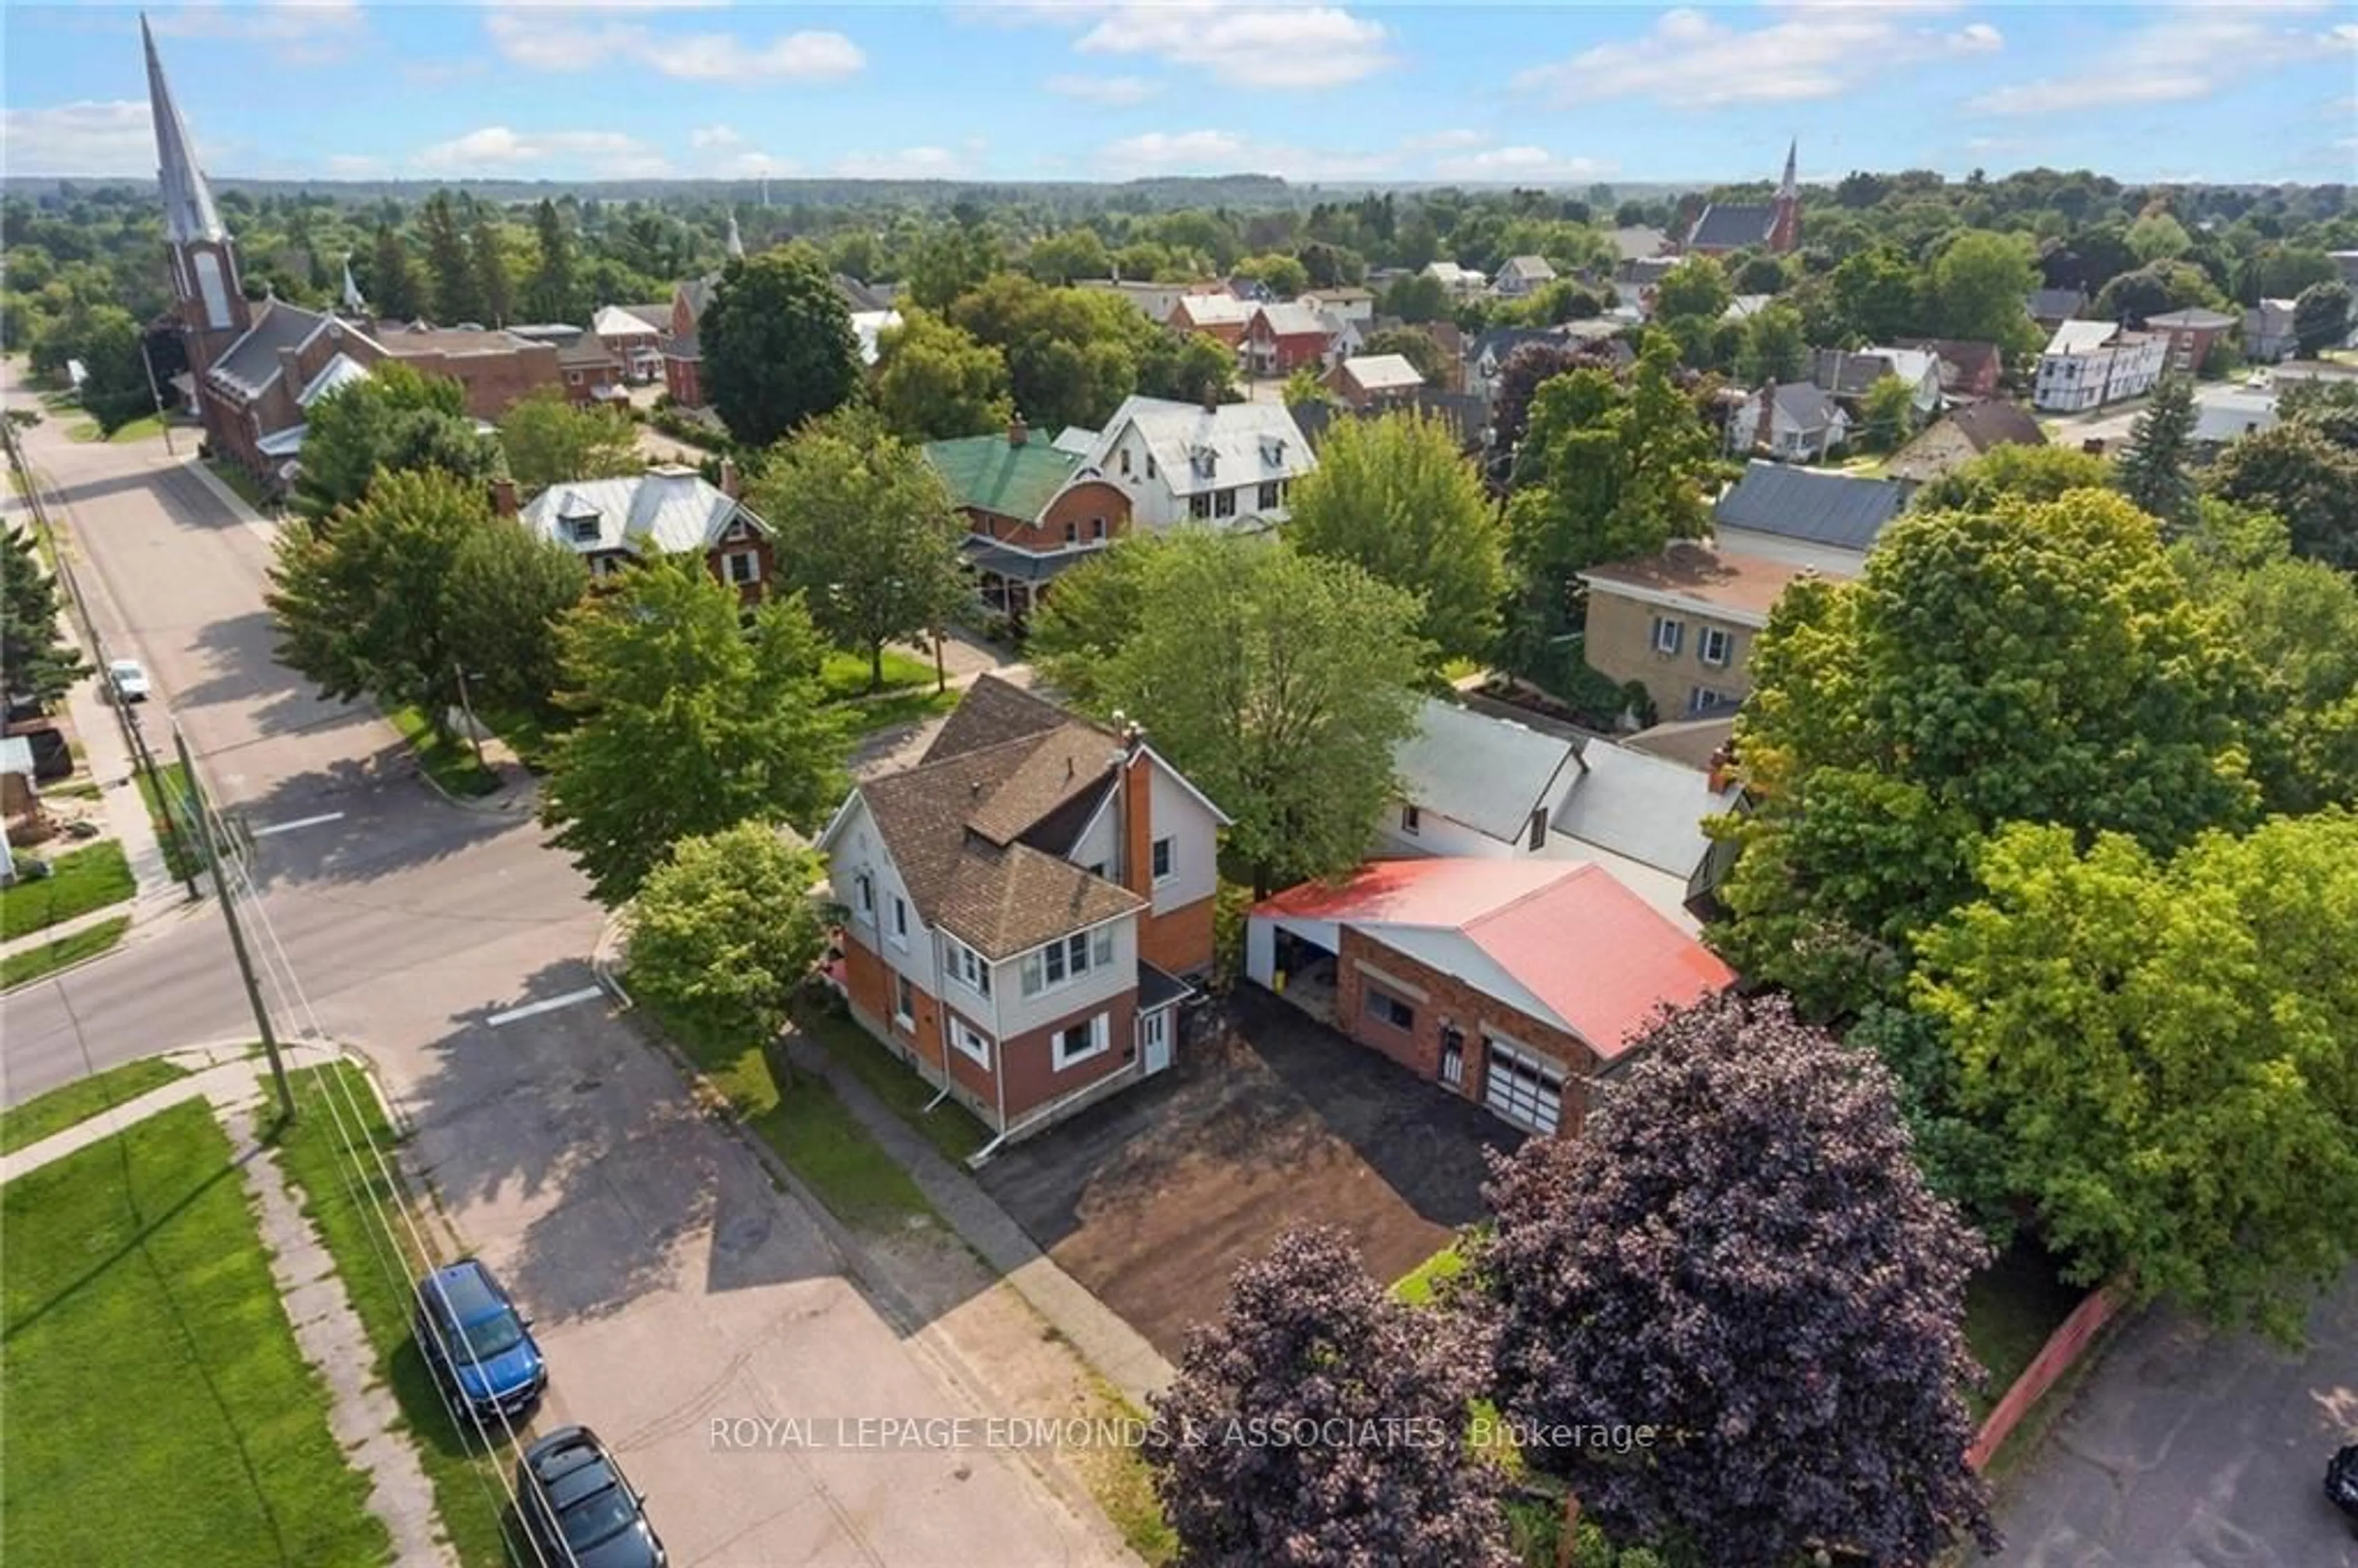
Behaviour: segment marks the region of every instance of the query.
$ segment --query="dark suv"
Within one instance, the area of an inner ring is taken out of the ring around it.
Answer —
[[[2358,1443],[2342,1447],[2329,1463],[2324,1484],[2325,1495],[2341,1511],[2351,1525],[2353,1535],[2358,1535]]]
[[[481,1422],[496,1424],[502,1417],[521,1419],[546,1388],[547,1375],[542,1354],[529,1333],[530,1325],[488,1268],[478,1260],[467,1259],[435,1271],[417,1283],[416,1336],[424,1357],[440,1385]]]
[[[645,1518],[643,1497],[630,1486],[612,1455],[589,1428],[577,1425],[561,1428],[531,1444],[519,1463],[517,1477],[518,1512],[542,1562],[568,1563],[577,1568],[667,1568],[667,1554]]]

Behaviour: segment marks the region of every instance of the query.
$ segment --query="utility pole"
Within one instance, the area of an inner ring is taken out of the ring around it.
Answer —
[[[135,766],[146,775],[168,830],[177,816],[173,791],[157,767],[146,743],[136,712],[116,692],[114,697],[124,719],[124,728],[134,747]],[[182,855],[183,877],[191,903],[202,897],[195,871]],[[200,813],[197,823],[182,825],[211,845],[211,837]],[[193,771],[187,765],[184,743],[182,751],[185,788],[192,792],[197,788]],[[174,730],[176,744],[179,740],[177,726]]]
[[[453,664],[461,710],[468,726],[468,733],[479,770],[489,772],[481,744],[481,729],[476,719],[472,708],[467,683],[467,676],[462,665]]]
[[[238,918],[232,892],[222,874],[219,849],[208,821],[198,777],[184,735],[175,727],[174,741],[190,799],[197,808],[199,836],[203,847],[206,864],[213,879],[233,947],[262,1044],[270,1065],[280,1107],[282,1120],[292,1121],[296,1113],[282,1056]]]
[[[143,333],[140,342],[143,363],[151,395],[163,432],[168,455],[178,456],[171,434],[169,414],[155,374],[147,339]]]

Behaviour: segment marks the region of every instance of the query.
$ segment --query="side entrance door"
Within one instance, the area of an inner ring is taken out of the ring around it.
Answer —
[[[1139,1021],[1142,1076],[1152,1076],[1167,1069],[1172,1064],[1172,1009],[1164,1007],[1141,1015]]]

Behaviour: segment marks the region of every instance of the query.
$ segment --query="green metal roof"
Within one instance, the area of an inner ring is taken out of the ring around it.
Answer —
[[[957,505],[1028,521],[1035,520],[1080,464],[1079,456],[1057,450],[1046,438],[1035,435],[1021,446],[1012,446],[1003,433],[928,442],[924,453],[942,475]]]

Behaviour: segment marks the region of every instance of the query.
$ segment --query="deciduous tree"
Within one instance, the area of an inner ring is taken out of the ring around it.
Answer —
[[[1391,749],[1412,732],[1426,650],[1415,636],[1418,600],[1348,564],[1307,557],[1282,540],[1184,529],[1148,552],[1135,587],[1136,623],[1117,647],[1079,654],[1095,665],[1076,672],[1070,656],[1041,655],[1041,667],[1065,690],[1090,689],[1100,712],[1119,708],[1148,726],[1156,746],[1235,819],[1227,842],[1251,869],[1257,894],[1301,880],[1340,873],[1358,864],[1378,814],[1391,795]],[[1101,623],[1121,634],[1109,613]]]
[[[1994,448],[1925,485],[1912,503],[1917,511],[1952,510],[1986,511],[2008,498],[2025,502],[2050,502],[2073,490],[2104,488],[2111,471],[2106,460],[2069,446],[2007,443]]]
[[[1506,582],[1501,525],[1479,478],[1444,423],[1411,413],[1391,413],[1375,420],[1342,420],[1330,431],[1316,470],[1294,483],[1288,535],[1298,548],[1310,555],[1350,561],[1379,579],[1421,597],[1423,611],[1417,631],[1441,657],[1483,658],[1496,638]]]
[[[1723,1568],[1782,1568],[1826,1549],[1875,1563],[1931,1563],[1963,1532],[1995,1549],[1985,1486],[1964,1462],[1974,1429],[1960,1391],[1973,1367],[1961,1330],[1965,1279],[1987,1253],[1920,1176],[1887,1068],[1797,1021],[1782,1000],[1719,998],[1666,1019],[1575,1138],[1533,1140],[1500,1166],[1487,1194],[1497,1221],[1471,1245],[1468,1274],[1496,1303],[1496,1395],[1504,1414],[1544,1426],[1653,1425],[1660,1435],[1642,1452],[1575,1444],[1526,1449],[1525,1463],[1569,1481],[1587,1513],[1617,1538],[1678,1538]]]
[[[959,297],[947,312],[951,320],[980,341],[999,347],[1005,354],[1015,406],[1044,430],[1072,425],[1098,428],[1123,399],[1138,390],[1142,366],[1157,352],[1168,352],[1169,334],[1112,291],[1045,287],[1017,275],[1001,274]]]
[[[1884,374],[1870,384],[1861,400],[1861,420],[1856,431],[1860,444],[1871,450],[1890,450],[1904,443],[1914,431],[1916,417],[1915,389],[1896,374]]]
[[[678,841],[749,822],[795,824],[808,832],[838,797],[847,741],[838,716],[822,707],[825,647],[797,596],[771,598],[742,625],[737,592],[715,579],[699,557],[685,554],[653,557],[568,612],[558,634],[566,684],[557,702],[580,721],[560,739],[543,790],[542,820],[589,878],[598,897],[611,908],[628,899]]]
[[[373,368],[367,379],[340,387],[319,398],[307,411],[308,428],[294,492],[294,510],[315,524],[324,524],[341,508],[360,503],[381,470],[407,471],[429,468],[480,483],[487,481],[496,464],[496,449],[466,415],[463,390],[456,381],[423,375],[400,362],[384,362]]]
[[[2040,283],[2028,239],[2019,234],[1969,230],[1950,240],[1932,265],[1928,279],[1928,305],[1942,337],[1995,343],[2009,352],[2029,352],[2039,345],[2042,335],[2027,312],[2026,298]]]
[[[64,607],[57,581],[40,562],[30,529],[10,526],[0,543],[0,667],[10,691],[29,693],[47,702],[56,701],[92,670],[64,635],[61,618]]]
[[[560,481],[602,479],[640,471],[645,465],[636,448],[636,430],[630,421],[607,409],[575,406],[554,391],[523,399],[510,408],[500,424],[500,442],[510,475],[526,497]]]
[[[2089,1282],[2128,1269],[2141,1295],[2172,1294],[2218,1321],[2295,1338],[2315,1291],[2338,1280],[2358,1252],[2347,1217],[2358,1198],[2358,1089],[2348,1024],[2358,996],[2358,818],[2339,812],[2273,820],[2243,838],[2213,832],[2165,862],[2125,836],[2104,834],[2082,854],[2067,827],[2014,826],[1996,835],[1979,860],[1984,895],[1922,937],[1917,1002],[1943,1026],[1960,1065],[1963,1101],[2000,1136],[2007,1183],[2036,1200],[2044,1230]]]
[[[757,484],[752,504],[775,529],[774,556],[782,581],[803,594],[812,622],[833,641],[867,654],[871,665],[871,690],[882,686],[882,650],[889,642],[914,639],[939,629],[971,592],[960,547],[966,532],[941,477],[920,453],[886,432],[870,411],[849,410],[806,427],[774,454]]]
[[[2350,332],[2353,308],[2353,291],[2347,283],[2336,278],[2310,284],[2296,297],[2293,325],[2298,348],[2303,355],[2312,357],[2342,344]]]
[[[1222,1317],[1195,1330],[1171,1388],[1155,1400],[1145,1455],[1185,1563],[1204,1568],[1426,1563],[1513,1568],[1500,1501],[1502,1475],[1491,1454],[1471,1449],[1459,1437],[1476,1383],[1475,1354],[1447,1318],[1399,1303],[1367,1274],[1357,1253],[1339,1231],[1301,1228],[1280,1235],[1268,1254],[1238,1270]],[[1323,1433],[1329,1440],[1271,1446],[1253,1440],[1268,1431]]]
[[[1743,325],[1742,345],[1735,362],[1735,376],[1746,387],[1757,387],[1768,381],[1785,384],[1803,378],[1809,365],[1809,348],[1800,314],[1787,304],[1772,303],[1752,315]]]
[[[1734,295],[1725,268],[1713,257],[1693,254],[1667,270],[1656,286],[1655,317],[1666,323],[1685,318],[1716,322],[1728,308]]]
[[[808,973],[826,945],[826,931],[812,891],[826,872],[816,855],[789,846],[773,824],[750,820],[712,833],[682,838],[647,874],[627,915],[630,982],[633,989],[665,1013],[708,1036],[730,1042],[768,1042],[785,1027],[792,990]]]
[[[590,583],[583,559],[568,547],[496,517],[465,533],[451,556],[442,587],[442,619],[453,658],[468,672],[470,700],[549,714],[560,676],[557,630],[563,615],[581,600]]]
[[[700,323],[706,386],[716,412],[735,439],[749,446],[767,446],[810,418],[839,407],[858,387],[861,362],[846,306],[816,253],[800,243],[773,250],[749,260],[730,262]]]
[[[2211,492],[2237,505],[2275,514],[2288,524],[2293,553],[2343,569],[2358,569],[2358,450],[2333,438],[2322,423],[2305,417],[2297,417],[2232,441],[2205,476]]]
[[[1855,347],[1889,342],[1914,330],[1924,319],[1922,279],[1908,256],[1887,246],[1878,246],[1846,256],[1831,274],[1833,326],[1843,341],[1829,346]]]
[[[875,406],[892,433],[907,440],[921,441],[982,434],[1007,426],[1013,412],[1005,357],[998,347],[983,343],[946,320],[913,307],[903,313],[903,325],[882,334],[873,387]]]

